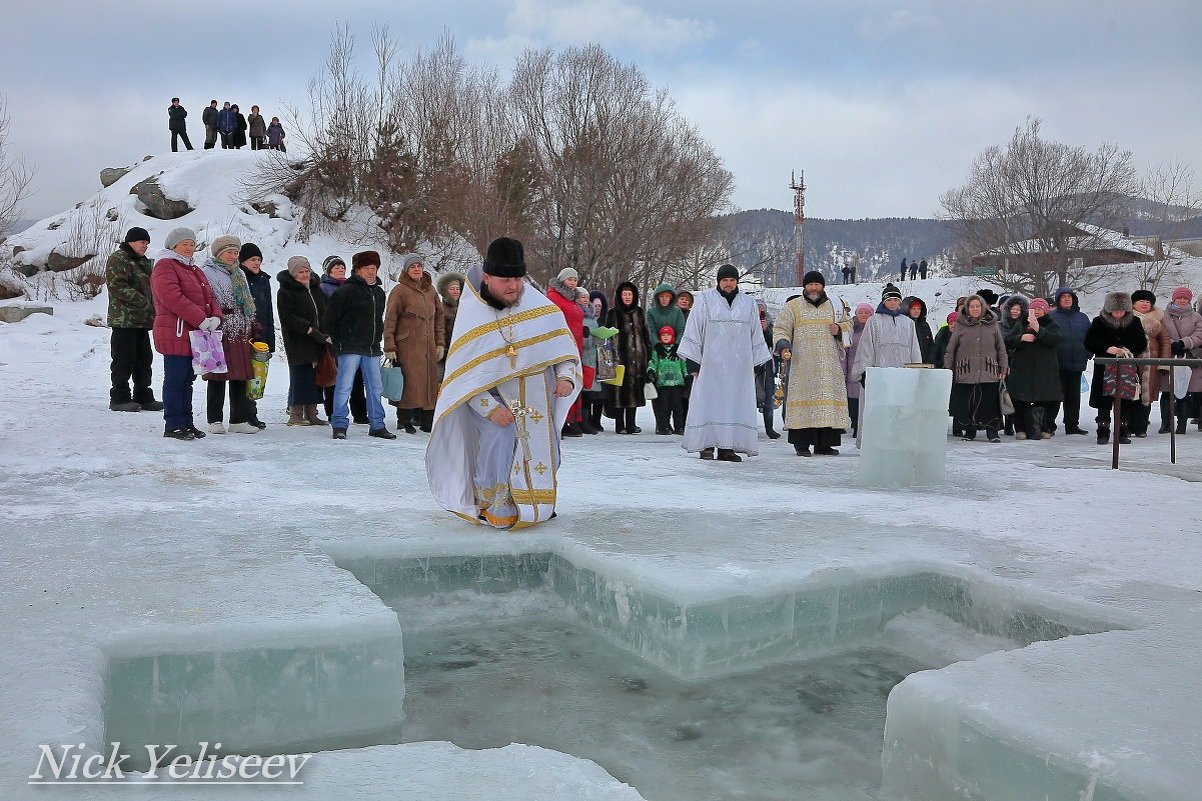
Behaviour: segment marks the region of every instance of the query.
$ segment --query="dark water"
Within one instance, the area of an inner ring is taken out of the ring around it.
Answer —
[[[725,801],[729,799],[805,799],[813,801],[857,801],[880,798],[880,760],[887,694],[906,674],[926,667],[886,651],[866,651],[819,660],[774,666],[751,673],[694,683],[678,681],[624,653],[584,627],[563,620],[536,619],[494,627],[406,634],[406,741],[447,740],[470,749],[498,747],[514,742],[533,744],[594,760],[617,778],[634,786],[650,801]]]

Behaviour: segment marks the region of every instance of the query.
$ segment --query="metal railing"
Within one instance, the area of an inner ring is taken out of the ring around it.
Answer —
[[[1193,368],[1202,367],[1202,358],[1152,358],[1096,357],[1093,361],[1103,369],[1108,365],[1122,366],[1127,365],[1138,367],[1149,366],[1188,367]],[[1174,371],[1169,369],[1168,374],[1170,452],[1170,462],[1176,464],[1176,396],[1174,392]],[[1112,436],[1112,469],[1118,469],[1121,423],[1122,398],[1116,394],[1114,398]]]

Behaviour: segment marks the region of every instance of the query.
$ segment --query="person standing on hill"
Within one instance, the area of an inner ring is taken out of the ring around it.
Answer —
[[[214,148],[217,138],[218,132],[217,123],[219,112],[216,100],[211,100],[211,104],[202,111],[202,122],[205,128],[206,135],[204,145],[205,150]]]
[[[234,114],[235,122],[234,132],[231,136],[231,146],[235,149],[239,149],[247,144],[247,135],[248,125],[245,116],[241,113],[237,104],[233,104],[231,109]]]
[[[285,133],[278,117],[273,117],[266,130],[268,148],[272,150],[279,150],[286,153],[286,148],[283,141],[285,137]]]
[[[917,262],[911,259],[909,269],[909,274],[910,280],[916,280],[918,276],[918,269]]]
[[[257,150],[264,149],[264,141],[267,135],[267,125],[257,105],[252,105],[250,114],[247,119],[248,127],[248,135],[250,140],[251,150]]]
[[[928,268],[928,263],[925,258],[919,262],[919,275],[920,279],[924,280],[927,278]]]
[[[163,404],[155,400],[151,387],[153,359],[150,340],[155,314],[150,282],[154,264],[146,255],[150,242],[150,235],[144,228],[134,227],[129,230],[119,248],[108,257],[105,274],[108,291],[108,324],[111,329],[111,383],[109,408],[113,411],[157,411],[163,409]],[[132,395],[129,384],[131,377],[133,382]]]
[[[179,97],[173,97],[168,109],[169,121],[169,129],[171,133],[171,146],[172,152],[177,152],[178,148],[177,138],[182,138],[185,148],[189,151],[193,150],[186,131],[186,122],[187,110],[181,105]]]
[[[903,282],[906,280],[908,269],[908,261],[906,257],[902,257],[900,269],[899,281]]]
[[[217,127],[221,140],[223,149],[232,149],[233,135],[237,127],[237,116],[231,105],[227,100],[217,117]]]

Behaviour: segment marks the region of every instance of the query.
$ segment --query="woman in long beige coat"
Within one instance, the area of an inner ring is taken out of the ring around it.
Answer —
[[[412,419],[414,410],[419,411],[421,430],[427,432],[431,430],[439,386],[438,363],[445,353],[444,314],[438,294],[429,275],[425,273],[421,257],[411,253],[404,261],[403,272],[389,296],[386,307],[384,334],[385,356],[399,363],[404,376],[404,388],[401,400],[392,404],[397,407],[398,427],[409,433],[416,433]]]

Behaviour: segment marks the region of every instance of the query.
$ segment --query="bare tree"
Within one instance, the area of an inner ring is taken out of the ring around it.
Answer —
[[[13,225],[19,218],[23,202],[28,198],[34,171],[22,158],[13,155],[9,148],[9,137],[11,120],[7,112],[6,96],[0,95],[0,237],[9,234]]]
[[[1074,264],[1075,253],[1097,246],[1084,226],[1110,227],[1125,212],[1128,199],[1137,190],[1131,152],[1106,143],[1093,151],[1042,138],[1038,118],[1028,118],[1025,126],[1017,128],[1007,145],[987,148],[974,161],[964,185],[945,192],[940,199],[957,234],[974,254],[988,254],[1002,267],[996,281],[1004,287],[1046,296],[1055,280],[1061,285],[1073,285],[1085,289],[1098,271],[1087,271]]]
[[[1171,283],[1184,279],[1174,268],[1180,262],[1180,257],[1168,242],[1180,236],[1186,223],[1202,214],[1202,197],[1195,186],[1193,168],[1181,162],[1164,162],[1153,167],[1142,182],[1140,195],[1147,203],[1147,220],[1152,225],[1149,243],[1155,258],[1138,264],[1140,288],[1155,291],[1167,278]]]

